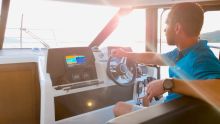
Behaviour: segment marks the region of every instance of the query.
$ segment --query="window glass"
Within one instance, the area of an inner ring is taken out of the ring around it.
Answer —
[[[168,15],[170,11],[171,10],[167,10],[159,9],[158,14],[158,18],[159,16],[158,21],[158,26],[159,24],[158,29],[159,27],[158,32],[158,38],[160,42],[158,44],[158,52],[165,53],[170,51],[174,49],[175,48],[177,47],[173,46],[167,45],[166,36],[165,36],[166,20]]]
[[[219,53],[220,49],[219,51],[220,48],[214,48],[216,47],[220,47],[220,22],[219,24],[220,20],[220,11],[207,11],[209,12],[205,12],[204,16],[205,16],[204,20],[204,24],[202,29],[200,37],[202,38],[200,39],[204,39],[208,40],[209,43],[208,43],[214,53],[217,57],[219,57]]]
[[[159,27],[158,32],[158,38],[160,42],[158,44],[158,52],[161,53],[165,53],[170,51],[176,48],[175,46],[171,46],[167,44],[165,33],[164,31],[166,27],[166,21],[168,14],[170,10],[166,10],[160,9],[158,11],[158,29]],[[168,67],[166,66],[161,66],[161,79],[163,79],[169,77],[168,71]]]
[[[102,30],[105,26],[116,13],[120,9],[115,7],[93,5],[81,4],[65,2],[53,1],[37,0],[12,0],[11,2],[5,36],[5,40],[2,48],[29,48],[48,47],[52,48],[57,47],[69,47],[88,46],[94,39]],[[145,9],[138,9],[131,12],[131,13],[120,18],[120,21],[115,31],[109,36],[101,47],[105,47],[109,45],[116,46],[127,46],[132,47],[133,50],[138,51],[145,51],[145,16]]]
[[[93,5],[81,4],[66,2],[53,1],[37,0],[11,0],[11,3],[8,17],[6,33],[5,34],[4,48],[20,48],[47,47],[44,45],[48,45],[51,47],[65,47],[84,46],[88,46],[90,43],[119,9],[114,7]]]
[[[120,17],[119,25],[118,26],[106,40],[101,46],[101,47],[110,46],[120,46],[131,47],[133,51],[140,52],[146,51],[145,50],[145,45],[146,27],[146,18],[145,9],[138,9],[133,11],[127,15]]]

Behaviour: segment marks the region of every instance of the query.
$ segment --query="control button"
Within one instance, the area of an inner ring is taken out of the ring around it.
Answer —
[[[89,80],[90,78],[90,74],[88,72],[84,72],[83,75],[83,79],[85,80]]]
[[[72,80],[75,81],[79,81],[80,79],[80,75],[78,74],[72,74]]]

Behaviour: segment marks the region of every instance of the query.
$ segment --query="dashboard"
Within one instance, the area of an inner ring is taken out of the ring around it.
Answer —
[[[100,123],[104,123],[114,117],[112,110],[112,106],[116,104],[119,101],[128,101],[135,104],[139,93],[140,98],[142,92],[143,94],[144,85],[140,85],[147,81],[145,80],[147,76],[151,75],[151,72],[149,68],[139,67],[144,69],[139,73],[133,85],[125,87],[120,86],[115,84],[111,79],[109,79],[106,73],[106,67],[108,59],[111,49],[115,48],[117,47],[110,47],[105,49],[97,50],[92,50],[87,47],[72,47],[70,48],[63,48],[43,49],[38,51],[29,49],[18,49],[8,50],[6,49],[1,51],[1,63],[23,63],[32,62],[37,63],[37,68],[38,72],[37,77],[39,77],[40,87],[40,111],[41,121],[45,124],[55,123],[58,124],[66,124],[69,120],[72,123],[79,123],[85,124],[88,122]],[[94,115],[93,113],[97,113],[96,120],[93,119]],[[83,117],[90,117],[90,120],[84,120]],[[105,112],[108,111],[108,116],[101,112]],[[138,86],[135,84],[140,84]]]
[[[107,60],[110,54],[111,50],[119,47],[108,47],[107,49],[99,50],[92,50],[88,47],[74,47],[70,48],[54,48],[48,50],[47,63],[47,72],[50,76],[52,84],[54,91],[58,93],[63,91],[63,94],[59,94],[54,97],[55,111],[55,120],[57,121],[89,112],[109,106],[113,105],[119,101],[128,101],[134,99],[134,95],[133,93],[134,89],[134,85],[126,87],[122,87],[117,85],[109,79],[107,78],[106,74],[106,68]],[[130,51],[132,50],[129,48],[124,48]],[[100,77],[106,77],[106,78],[98,78]]]

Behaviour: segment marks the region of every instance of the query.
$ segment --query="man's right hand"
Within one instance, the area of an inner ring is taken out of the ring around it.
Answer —
[[[112,49],[111,52],[111,56],[116,57],[127,57],[127,54],[128,52],[121,48],[117,48],[119,49]]]
[[[150,100],[149,100],[147,95],[145,95],[142,100],[143,100],[143,105],[144,107],[148,107],[150,103]]]

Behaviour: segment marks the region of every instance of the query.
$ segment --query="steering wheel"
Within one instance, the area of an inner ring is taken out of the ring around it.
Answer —
[[[109,78],[117,84],[121,86],[129,86],[133,84],[136,77],[136,63],[133,61],[126,58],[128,57],[120,57],[122,58],[116,57],[112,57],[110,56],[107,63],[107,74]]]

